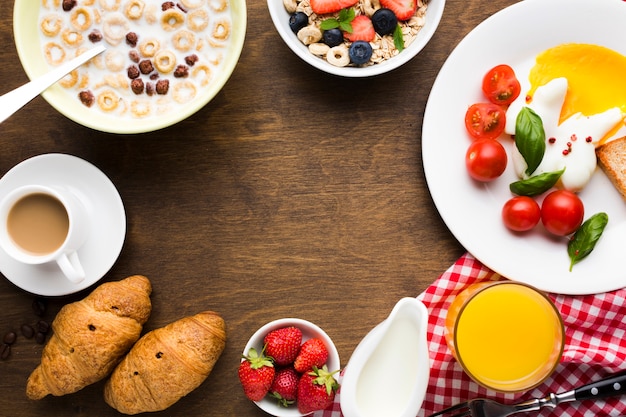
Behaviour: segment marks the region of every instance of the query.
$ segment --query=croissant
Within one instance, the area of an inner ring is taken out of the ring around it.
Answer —
[[[224,320],[216,313],[211,311],[205,311],[192,316],[183,318],[146,334],[136,343],[127,355],[114,370],[104,389],[104,400],[112,407],[123,414],[134,414],[164,410],[195,389],[207,378],[225,347],[226,337]]]
[[[60,396],[78,391],[88,385],[96,382],[109,375],[122,358],[139,338],[143,325],[149,318],[151,311],[150,295],[152,290],[150,281],[145,276],[135,275],[117,282],[108,282],[100,285],[82,300],[63,306],[52,323],[53,334],[43,349],[41,363],[32,373],[27,381],[26,394],[31,399],[40,399],[49,394]]]

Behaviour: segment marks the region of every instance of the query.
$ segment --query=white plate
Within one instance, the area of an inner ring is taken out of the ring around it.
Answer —
[[[541,228],[523,236],[516,235],[505,228],[500,218],[502,206],[511,195],[508,187],[516,178],[510,163],[502,177],[491,183],[479,184],[472,181],[466,172],[464,160],[470,141],[464,127],[464,117],[467,107],[475,102],[485,101],[480,88],[483,75],[495,65],[506,63],[513,67],[523,85],[522,94],[526,91],[528,73],[538,53],[562,43],[589,43],[605,46],[626,55],[626,3],[620,0],[595,0],[591,3],[585,0],[525,0],[500,11],[481,23],[460,42],[444,64],[434,84],[426,107],[422,136],[422,154],[426,178],[434,202],[447,226],[463,246],[482,263],[505,277],[530,284],[546,291],[567,294],[585,294],[609,291],[626,286],[626,269],[623,264],[626,253],[626,203],[599,168],[591,182],[580,194],[585,206],[585,218],[602,210],[609,215],[609,222],[594,251],[570,271],[565,239],[552,238]],[[510,148],[512,141],[502,140]]]
[[[46,296],[57,296],[70,294],[85,289],[99,280],[108,272],[120,254],[126,234],[126,215],[121,198],[117,190],[108,177],[93,165],[77,157],[63,154],[45,154],[30,158],[20,163],[7,172],[0,180],[0,197],[16,187],[32,183],[38,183],[46,185],[63,184],[72,190],[80,199],[86,207],[91,219],[92,228],[86,242],[78,253],[86,273],[86,279],[76,285],[65,278],[55,263],[39,265],[25,265],[10,258],[4,251],[0,249],[0,272],[17,286],[31,293]]]

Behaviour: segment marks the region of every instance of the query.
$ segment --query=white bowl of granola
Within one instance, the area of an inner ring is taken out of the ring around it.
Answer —
[[[398,10],[396,5],[412,3],[395,0],[267,0],[270,14],[277,31],[289,48],[299,57],[314,67],[325,72],[344,77],[367,77],[382,74],[397,68],[414,58],[427,44],[435,32],[443,14],[445,0],[415,0],[413,10]],[[389,23],[390,19],[383,17],[374,18],[380,8],[395,15],[395,20]],[[338,35],[325,37],[334,25],[344,36],[340,42],[336,41]],[[343,5],[343,10],[325,11],[330,3]],[[378,30],[381,26],[392,25],[391,30]]]
[[[86,2],[74,0],[46,0],[35,3],[17,0],[14,5],[14,37],[19,58],[27,75],[32,79],[46,72],[97,44],[105,44],[106,51],[71,73],[41,94],[48,103],[71,120],[90,128],[109,133],[130,134],[154,131],[174,124],[192,115],[214,98],[230,77],[239,59],[245,37],[247,17],[245,0],[187,0],[156,2],[141,0],[106,0]]]

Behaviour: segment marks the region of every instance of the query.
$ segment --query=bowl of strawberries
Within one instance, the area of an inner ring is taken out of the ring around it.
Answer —
[[[269,12],[277,31],[282,39],[293,52],[307,63],[318,69],[331,74],[348,77],[368,77],[388,72],[408,62],[424,48],[435,32],[443,15],[445,0],[267,0]]]
[[[257,406],[269,414],[278,417],[297,417],[306,416],[315,411],[326,409],[332,405],[339,386],[338,379],[340,368],[340,359],[334,343],[324,330],[309,321],[296,318],[284,318],[267,323],[254,333],[245,346],[238,371],[239,379],[246,397],[255,402]]]

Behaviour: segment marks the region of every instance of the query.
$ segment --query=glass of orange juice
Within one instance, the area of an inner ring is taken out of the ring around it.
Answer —
[[[559,362],[564,349],[565,335],[562,319],[558,310],[546,294],[529,285],[512,281],[497,281],[471,285],[457,296],[449,308],[446,318],[446,341],[455,358],[470,377],[484,387],[501,392],[519,392],[528,390],[540,384],[552,373]]]

